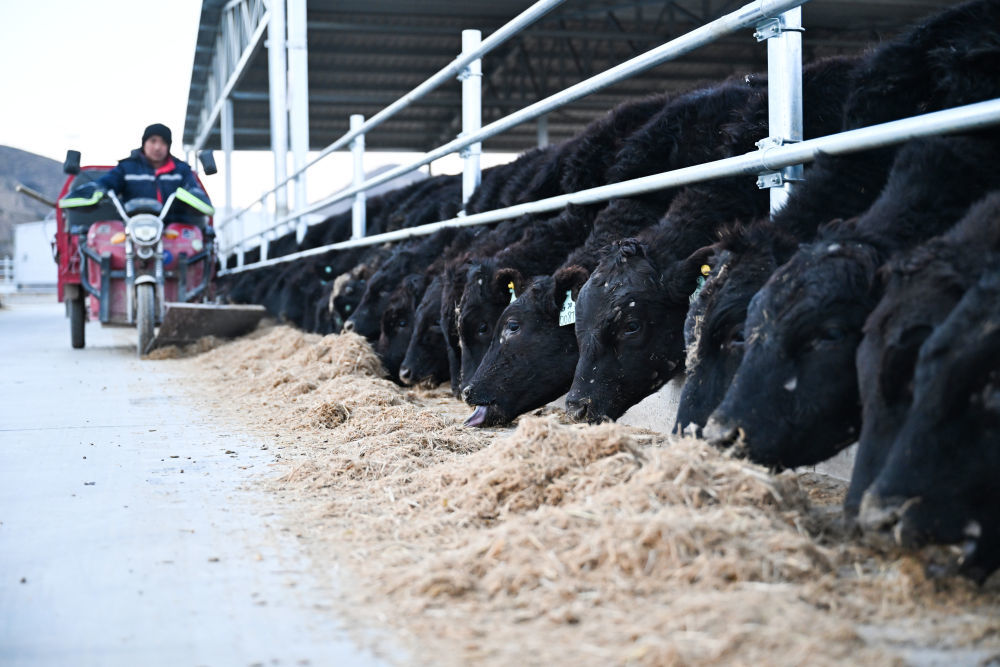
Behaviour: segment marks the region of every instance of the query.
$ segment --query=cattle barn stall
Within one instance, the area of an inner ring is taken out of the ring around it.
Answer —
[[[738,173],[758,176],[761,187],[772,187],[772,206],[779,206],[794,183],[798,163],[811,160],[819,151],[846,152],[926,134],[997,121],[997,104],[935,115],[935,120],[899,121],[885,131],[859,131],[819,142],[801,141],[801,62],[829,55],[853,53],[953,1],[761,0],[742,6],[730,0],[625,1],[595,0],[487,0],[402,2],[398,0],[204,0],[183,137],[186,150],[222,149],[228,167],[232,150],[272,150],[277,184],[246,209],[231,211],[218,222],[219,246],[231,272],[304,256],[298,253],[267,259],[267,241],[295,228],[300,239],[323,207],[353,198],[356,217],[351,241],[306,251],[310,255],[341,247],[372,244],[432,232],[444,225],[483,224],[533,211],[543,211]],[[754,154],[659,176],[387,234],[364,238],[364,192],[456,151],[465,158],[464,197],[478,184],[480,150],[520,151],[571,137],[590,121],[624,100],[659,91],[686,90],[701,82],[767,69],[771,80],[771,141]],[[303,172],[333,151],[350,148],[355,154],[355,185],[340,193],[306,193]],[[365,181],[362,172],[364,150],[419,151],[424,157]],[[247,234],[242,220],[250,214],[265,219],[261,229]],[[261,261],[245,266],[242,252],[260,244]],[[231,203],[230,169],[226,169],[226,204]],[[287,152],[293,153],[293,173],[286,173]],[[320,151],[319,156],[307,162],[307,151]]]

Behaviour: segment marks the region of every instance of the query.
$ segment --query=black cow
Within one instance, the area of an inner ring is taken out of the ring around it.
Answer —
[[[1000,566],[1000,523],[996,509],[1000,504],[1000,387],[1000,262],[994,254],[977,284],[965,293],[960,302],[920,348],[914,373],[912,405],[879,474],[864,495],[858,519],[866,534],[888,534],[904,547],[916,547],[929,542],[962,545],[959,571],[980,582]]]
[[[593,278],[581,289],[577,328],[581,356],[566,407],[573,417],[594,422],[619,417],[631,406],[654,391],[683,369],[683,325],[692,293],[702,279],[701,270],[710,251],[703,248],[714,241],[717,228],[739,219],[751,219],[767,211],[768,199],[748,177],[737,177],[689,187],[676,195],[664,220],[641,238],[621,243],[597,266]],[[809,66],[804,73],[804,94],[807,102],[806,131],[815,136],[840,129],[842,101],[848,90],[856,59],[830,58]],[[712,133],[716,135],[714,153],[705,157],[720,158],[748,152],[766,131],[768,111],[766,90],[753,87],[740,105],[733,108]],[[627,177],[645,175],[627,162],[614,167]],[[661,114],[656,127],[664,126],[666,114]]]
[[[860,214],[882,188],[894,151],[882,149],[838,158],[822,157],[806,175],[806,182],[775,218],[775,225],[729,234],[710,257],[711,275],[691,309],[686,326],[688,374],[680,400],[676,427],[701,426],[720,402],[742,357],[745,306],[775,268],[789,258],[796,242],[810,240],[819,223]],[[997,3],[979,1],[952,8],[872,50],[857,67],[846,103],[844,129],[852,129],[959,104],[968,103],[1000,95],[996,73],[1000,64],[997,46],[997,27],[1000,14]],[[767,239],[775,226],[792,233],[773,242]]]
[[[993,256],[1000,251],[1000,193],[994,193],[975,205],[954,228],[887,263],[880,271],[879,278],[884,296],[867,319],[856,359],[859,389],[862,403],[862,425],[858,449],[845,506],[849,516],[855,513],[863,493],[878,473],[906,416],[912,401],[913,372],[920,347],[937,325],[946,318],[961,297],[976,281]]]
[[[426,287],[426,278],[421,274],[412,274],[405,277],[399,287],[392,292],[383,310],[380,326],[380,336],[374,347],[390,377],[395,381],[399,381],[399,370],[406,353],[407,346],[413,329],[413,315]]]
[[[592,233],[582,247],[571,254],[552,278],[536,278],[528,284],[516,269],[501,269],[496,277],[512,286],[517,297],[501,314],[490,345],[481,363],[467,384],[463,398],[472,405],[486,406],[485,411],[479,407],[467,423],[473,425],[501,423],[527,411],[541,406],[566,392],[572,382],[578,354],[573,319],[567,315],[591,269],[596,264],[600,250],[615,239],[634,234],[656,223],[661,211],[660,207],[640,201],[623,199],[611,201],[597,216]],[[511,331],[512,325],[526,333],[515,335]],[[560,314],[564,309],[568,312],[561,322]]]
[[[700,290],[693,296],[684,322],[685,378],[678,406],[675,429],[693,428],[696,434],[721,401],[743,357],[745,324],[748,304],[753,296],[779,267],[790,259],[802,243],[812,240],[820,223],[833,219],[854,217],[864,212],[874,201],[887,177],[891,152],[877,151],[841,157],[822,156],[805,174],[805,182],[793,192],[783,208],[774,215],[773,220],[760,219],[748,224],[738,224],[721,231],[718,240],[701,253],[709,273]]]
[[[381,317],[391,294],[406,276],[426,268],[437,258],[452,241],[457,231],[455,228],[445,228],[425,237],[419,237],[399,244],[368,280],[361,300],[351,316],[344,324],[344,331],[352,331],[373,341],[379,336]]]
[[[436,274],[428,285],[419,304],[415,309],[412,334],[399,370],[399,378],[404,384],[433,386],[449,380],[449,367],[444,334],[440,325],[440,309],[443,277]]]
[[[496,332],[496,345],[489,350],[504,349],[503,355],[486,356],[463,393],[463,398],[469,403],[478,407],[466,421],[468,426],[487,426],[506,423],[526,410],[556,399],[565,390],[552,381],[552,375],[571,377],[575,361],[575,338],[570,330],[555,336],[549,335],[563,301],[553,297],[557,292],[552,276],[541,276],[525,287],[519,273],[511,269],[499,271],[498,276],[514,283],[514,291],[525,290],[504,310]],[[480,389],[493,388],[498,386],[507,387],[508,391],[480,393]],[[542,364],[537,363],[538,355],[552,360]],[[548,310],[543,318],[538,317],[539,309]],[[533,340],[537,335],[541,343],[536,345]],[[530,400],[525,402],[525,394],[530,394]]]
[[[591,229],[596,212],[595,207],[568,206],[552,219],[540,220],[535,216],[525,216],[516,223],[524,226],[523,236],[515,243],[491,257],[470,264],[465,279],[465,284],[459,303],[457,328],[461,351],[461,384],[466,384],[480,364],[492,338],[496,321],[512,298],[509,280],[499,275],[502,269],[513,269],[527,276],[551,273],[577,247],[585,241]]]
[[[755,462],[780,467],[807,465],[825,460],[856,439],[860,423],[859,397],[853,363],[864,322],[880,296],[874,274],[889,256],[939,233],[958,221],[972,203],[1000,185],[1000,171],[977,169],[976,165],[991,164],[1000,154],[996,136],[980,134],[933,138],[911,142],[899,151],[886,186],[872,207],[853,225],[836,225],[800,250],[774,274],[750,302],[745,329],[745,355],[724,398],[703,429],[706,439],[717,445],[729,445],[738,439]]]
[[[661,96],[620,106],[568,143],[562,159],[573,166],[561,179],[565,187],[587,187],[703,162],[712,158],[723,135],[721,129],[762,85],[756,77],[732,78],[711,88],[694,90],[670,100]],[[526,276],[553,273],[575,248],[583,244],[590,233],[595,217],[603,206],[569,206],[554,218],[530,228],[521,241],[473,269],[477,275],[467,283],[460,307],[463,383],[478,367],[493,335],[494,324],[509,300],[506,281],[497,278],[497,270],[511,268]],[[650,195],[643,195],[641,199],[666,209],[678,189],[673,188]]]

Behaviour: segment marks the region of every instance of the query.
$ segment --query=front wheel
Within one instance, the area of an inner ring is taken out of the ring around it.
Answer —
[[[69,299],[69,310],[71,333],[71,344],[73,349],[82,349],[85,345],[85,325],[86,321],[85,306],[85,297],[81,296]]]
[[[136,319],[138,331],[138,356],[142,357],[148,350],[154,336],[155,303],[154,284],[145,283],[136,286]]]

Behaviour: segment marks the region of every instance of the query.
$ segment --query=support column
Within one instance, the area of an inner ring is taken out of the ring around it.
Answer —
[[[290,137],[293,159],[293,171],[297,172],[304,167],[308,159],[309,141],[308,63],[307,32],[307,0],[288,0],[288,56]],[[295,200],[295,209],[300,209],[307,204],[306,174],[298,174],[294,182]],[[307,226],[305,219],[300,218],[297,222],[296,232],[299,243],[304,237]]]
[[[462,134],[471,134],[481,129],[481,86],[482,78],[481,59],[476,59],[469,64],[458,77],[462,84]],[[477,142],[465,148],[460,153],[464,161],[463,172],[462,205],[464,206],[480,183],[481,173],[481,142]],[[478,48],[481,41],[481,32],[477,30],[462,30],[462,53],[466,54]]]
[[[287,177],[288,125],[287,100],[287,76],[285,8],[285,0],[271,0],[269,4],[270,17],[267,42],[268,54],[271,147],[274,155],[274,167],[275,185],[284,181]],[[281,186],[275,193],[274,211],[277,218],[287,214],[287,186]]]
[[[232,100],[227,98],[224,102],[220,115],[220,131],[221,147],[223,154],[223,165],[225,174],[224,178],[225,182],[224,214],[227,218],[235,208],[232,197],[232,155],[234,148],[234,135],[233,104]]]
[[[366,194],[363,190],[355,194],[352,212],[352,239],[359,239],[366,236]],[[359,134],[351,143],[353,162],[353,175],[352,186],[357,187],[364,183],[364,166],[365,134]],[[360,114],[352,114],[350,118],[350,130],[354,131],[362,126],[364,122],[364,116]]]
[[[549,145],[548,114],[538,117],[536,130],[537,134],[537,146],[540,148],[544,148]]]
[[[756,36],[759,41],[767,40],[768,59],[769,136],[763,145],[775,145],[803,141],[802,62],[802,39],[801,8],[797,7],[784,13],[779,17],[758,26]],[[783,207],[792,190],[802,179],[803,165],[792,165],[779,172],[762,176],[765,182],[762,187],[770,187],[770,206],[772,214]]]

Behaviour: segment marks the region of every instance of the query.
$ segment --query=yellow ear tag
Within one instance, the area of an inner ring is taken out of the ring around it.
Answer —
[[[565,326],[571,324],[575,324],[575,303],[572,299],[571,290],[566,290],[566,298],[559,314],[559,326]]]
[[[691,303],[697,298],[705,283],[707,278],[711,271],[711,267],[707,264],[703,264],[700,268],[700,274],[697,278],[697,284],[696,288],[689,298],[689,303]]]
[[[180,236],[179,232],[175,229],[168,229],[163,233],[164,238],[173,240]]]
[[[109,241],[113,244],[119,244],[125,241],[126,236],[124,232],[116,232]]]
[[[511,297],[510,299],[510,303],[512,303],[516,300],[514,284],[512,281],[508,283],[508,288],[510,292]]]

